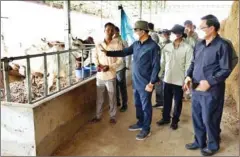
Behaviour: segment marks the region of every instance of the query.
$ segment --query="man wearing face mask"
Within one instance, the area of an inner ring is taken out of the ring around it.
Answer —
[[[162,119],[157,122],[157,125],[160,126],[171,123],[170,127],[174,130],[178,129],[178,124],[182,109],[182,104],[183,92],[182,87],[184,83],[185,75],[185,74],[187,70],[190,65],[193,54],[193,49],[189,44],[185,42],[184,38],[186,37],[186,34],[184,34],[184,27],[180,25],[176,24],[171,30],[172,34],[171,35],[174,43],[170,43],[165,46],[162,50],[161,65],[161,70],[159,74],[159,78],[163,75],[163,71],[165,71],[164,77],[163,82],[164,80],[164,106],[162,115]],[[170,115],[172,107],[172,101],[173,97],[175,102],[172,120]]]
[[[121,51],[106,51],[104,48],[102,49],[108,56],[117,57],[115,56],[122,57],[133,54],[132,73],[134,96],[135,105],[136,109],[136,116],[138,120],[136,124],[129,126],[129,131],[134,131],[141,130],[139,134],[136,137],[137,140],[143,140],[150,135],[150,127],[152,119],[152,107],[151,100],[153,88],[155,83],[159,81],[158,75],[160,68],[160,49],[157,43],[153,41],[151,37],[148,34],[149,31],[148,26],[148,22],[144,21],[137,21],[135,24],[134,30],[140,40],[134,42],[129,48],[125,48]]]
[[[162,50],[165,46],[165,45],[172,42],[170,39],[171,31],[167,30],[168,29],[163,29],[163,30],[159,32],[160,36],[161,36],[160,47]]]
[[[194,48],[198,40],[198,35],[194,30],[194,26],[192,22],[193,21],[187,20],[184,22],[185,30],[186,35],[187,33],[187,38],[184,40],[193,47],[191,48]]]
[[[154,24],[152,23],[148,23],[149,30],[149,34],[154,41],[158,44],[159,43],[159,39],[158,35],[154,30]]]
[[[164,77],[164,72],[163,70],[162,75],[159,79],[159,83],[155,84],[156,101],[156,104],[152,107],[157,108],[162,108],[164,103],[164,98],[163,83],[162,81]],[[163,30],[158,33],[162,36],[161,37],[160,48],[163,49],[166,45],[167,44],[171,43],[170,36],[171,32],[169,30],[165,29],[163,29]]]
[[[185,80],[184,89],[185,90],[189,89],[191,83],[193,88],[192,95],[192,115],[195,138],[195,142],[185,145],[188,150],[201,149],[201,153],[205,156],[209,156],[215,154],[219,150],[220,136],[221,131],[220,126],[221,118],[223,110],[225,87],[225,81],[231,73],[232,69],[232,58],[233,50],[230,44],[225,40],[219,36],[218,31],[220,27],[220,24],[217,18],[213,15],[208,15],[201,18],[200,29],[204,32],[205,36],[203,40],[198,42],[194,50],[194,56],[190,67],[187,72],[187,76]]]

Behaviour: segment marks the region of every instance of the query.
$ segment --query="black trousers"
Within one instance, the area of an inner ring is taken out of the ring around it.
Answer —
[[[169,84],[165,82],[164,83],[164,104],[163,115],[163,119],[167,121],[170,121],[171,117],[170,115],[172,107],[172,101],[174,97],[174,99],[175,104],[173,114],[172,123],[176,123],[179,122],[180,114],[181,116],[182,107],[182,103],[183,93],[182,86],[175,85],[173,84]]]

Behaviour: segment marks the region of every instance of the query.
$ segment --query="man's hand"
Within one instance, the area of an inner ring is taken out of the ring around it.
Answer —
[[[161,78],[159,78],[159,80],[156,84],[156,85],[160,85],[161,83]]]
[[[187,76],[184,82],[183,89],[184,93],[185,92],[190,90],[190,87],[192,80],[191,78]]]
[[[107,72],[109,70],[109,66],[108,65],[104,65],[106,66],[103,66],[102,70],[103,68],[103,72]]]
[[[197,88],[196,87],[196,91],[200,91],[204,92],[207,91],[210,87],[210,85],[207,80],[201,80]]]
[[[149,84],[146,85],[145,90],[148,92],[152,92],[153,90],[154,84],[149,83]]]
[[[97,71],[100,72],[101,72],[103,68],[104,67],[100,64],[99,66],[98,64]]]

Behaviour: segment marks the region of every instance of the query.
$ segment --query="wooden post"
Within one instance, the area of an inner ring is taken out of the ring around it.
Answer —
[[[6,101],[8,102],[11,101],[10,89],[9,82],[9,76],[8,69],[8,65],[9,61],[8,63],[8,58],[5,58],[3,64],[4,70],[3,68],[4,81],[4,85],[6,97]]]
[[[47,72],[47,57],[45,52],[44,54],[44,96],[46,97],[48,94],[48,85]]]
[[[149,22],[152,22],[152,0],[149,1],[149,5],[150,17]]]
[[[60,91],[61,88],[60,83],[60,55],[58,52],[57,57],[57,91]]]
[[[67,50],[71,49],[70,39],[71,33],[71,29],[70,14],[70,0],[65,0],[64,3],[65,20],[65,31],[64,29],[65,33],[65,50]],[[72,53],[68,52],[69,63],[68,74],[68,86],[70,86],[72,81],[71,79],[72,73],[71,54]]]
[[[142,0],[140,0],[139,3],[139,20],[142,20]]]
[[[92,50],[89,50],[90,63],[90,76],[92,76]]]
[[[82,69],[81,73],[82,71],[82,77],[84,80],[84,65],[83,56],[83,52],[84,50],[82,48],[82,56],[81,63],[82,61],[81,67],[82,65],[81,71]]]
[[[31,82],[31,70],[30,63],[30,59],[29,55],[25,56],[27,57],[26,60],[27,61],[26,74],[27,84],[26,82],[27,87],[27,91],[29,92],[27,92],[28,96],[28,103],[31,103],[32,101],[32,97]]]

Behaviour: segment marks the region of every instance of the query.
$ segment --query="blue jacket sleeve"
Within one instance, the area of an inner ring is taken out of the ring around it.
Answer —
[[[160,57],[161,59],[160,54],[160,50],[159,46],[155,46],[157,47],[152,51],[152,68],[153,68],[151,76],[151,83],[154,84],[159,81],[159,77],[158,76],[160,69]]]
[[[219,71],[218,71],[213,75],[209,75],[209,78],[208,76],[207,80],[211,86],[218,84],[225,81],[230,74],[232,70],[232,58],[233,50],[231,46],[227,43],[223,44],[222,44],[221,48],[220,46],[219,57],[219,67],[220,65]]]
[[[124,50],[118,51],[107,51],[106,55],[112,57],[124,57],[130,55],[134,54],[133,53],[133,49],[134,43],[129,47],[122,49]]]

